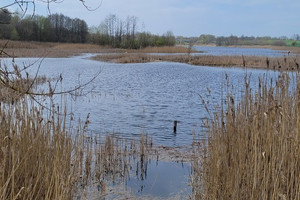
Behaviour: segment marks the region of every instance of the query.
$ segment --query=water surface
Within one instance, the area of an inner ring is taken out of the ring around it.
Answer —
[[[202,55],[226,56],[243,56],[241,55],[248,56],[255,56],[274,57],[279,57],[288,56],[288,51],[280,50],[276,50],[265,48],[252,48],[236,47],[232,47],[214,46],[194,46],[193,48],[196,50],[205,52]]]
[[[205,99],[205,103],[210,107],[212,113],[216,105],[220,105],[220,101],[226,90],[226,82],[225,77],[228,75],[233,88],[232,91],[239,97],[243,92],[243,86],[245,74],[251,74],[251,82],[253,86],[257,85],[258,76],[265,74],[272,77],[276,72],[252,69],[228,68],[217,67],[195,66],[184,64],[168,62],[135,64],[118,64],[95,61],[87,59],[83,56],[79,57],[67,58],[45,58],[42,62],[39,74],[51,77],[59,77],[61,73],[63,78],[62,85],[57,88],[66,90],[71,89],[77,84],[86,82],[99,72],[101,72],[94,82],[87,87],[84,91],[93,91],[90,94],[67,101],[69,112],[73,112],[75,117],[79,117],[84,120],[90,112],[90,121],[89,130],[95,134],[105,135],[107,133],[113,133],[121,137],[128,138],[138,136],[143,133],[147,134],[153,137],[154,143],[169,146],[174,146],[191,145],[194,134],[203,139],[207,136],[202,123],[209,115],[204,106],[200,96]],[[15,61],[20,64],[24,62],[28,64],[37,59],[19,58]],[[178,120],[177,133],[173,133],[173,121]],[[55,100],[59,103],[61,97],[55,97]],[[32,68],[32,72],[36,71]]]
[[[144,177],[138,176],[133,176],[126,181],[126,186],[131,190],[134,195],[139,196],[143,195],[146,196],[156,196],[162,198],[169,198],[173,196],[182,197],[179,199],[186,199],[191,192],[192,194],[191,187],[187,187],[189,184],[189,180],[191,173],[191,168],[190,164],[173,162],[165,162],[162,161],[158,162],[151,162],[147,163],[147,173]],[[136,168],[133,169],[136,170]]]

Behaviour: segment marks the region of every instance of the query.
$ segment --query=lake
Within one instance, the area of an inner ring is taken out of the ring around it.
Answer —
[[[212,113],[219,108],[215,105],[220,105],[221,101],[225,97],[226,85],[226,78],[227,74],[231,83],[230,91],[238,98],[243,94],[244,77],[251,74],[251,87],[255,88],[258,84],[258,76],[276,77],[278,72],[254,69],[230,68],[199,66],[168,62],[163,62],[136,64],[123,64],[107,63],[88,59],[91,55],[87,54],[70,58],[46,58],[42,60],[39,74],[54,78],[62,75],[63,79],[62,84],[58,88],[65,90],[71,89],[77,84],[87,82],[100,72],[99,76],[83,91],[89,94],[75,98],[67,97],[68,112],[73,113],[76,118],[85,119],[90,112],[90,124],[88,130],[91,134],[104,135],[111,133],[123,138],[136,138],[143,133],[152,137],[155,145],[161,145],[173,147],[190,146],[195,136],[198,140],[207,138],[205,127],[202,123],[210,116],[202,103],[201,96]],[[167,197],[186,187],[187,191],[191,191],[187,185],[190,169],[189,165],[183,165],[170,162],[162,162],[158,164],[149,164],[148,179],[141,181],[135,178],[127,181],[127,186],[131,188],[135,194],[148,194],[160,197]],[[38,58],[16,58],[15,62],[21,66],[35,62]],[[173,124],[174,120],[178,121],[177,132],[173,133]],[[35,72],[39,63],[38,61],[31,69],[31,74]],[[62,98],[57,96],[53,99],[59,103]],[[254,49],[260,52],[270,50],[260,49]],[[175,182],[177,184],[169,184],[168,180]],[[167,188],[160,189],[159,185],[163,185]],[[165,171],[174,172],[170,175]],[[159,177],[153,180],[153,176]],[[242,55],[245,52],[241,50]]]
[[[48,77],[57,77],[62,73],[63,81],[62,86],[65,90],[70,89],[80,82],[83,83],[91,79],[97,72],[101,71],[96,80],[86,88],[86,91],[92,90],[92,93],[68,102],[69,112],[74,113],[74,116],[79,117],[84,120],[89,112],[90,114],[90,121],[89,130],[95,134],[100,134],[113,133],[121,137],[129,138],[137,136],[143,133],[152,136],[155,144],[170,146],[175,146],[190,145],[194,134],[204,139],[206,135],[203,131],[202,121],[208,117],[208,113],[205,110],[199,95],[206,98],[209,106],[213,109],[215,105],[220,104],[221,96],[226,86],[225,77],[225,73],[228,74],[230,80],[235,87],[234,91],[239,97],[242,93],[243,84],[246,71],[240,68],[229,68],[198,66],[167,62],[139,64],[121,64],[107,63],[86,59],[87,56],[80,56],[71,58],[45,58],[42,63],[41,68],[39,73]],[[251,74],[252,84],[256,85],[258,76],[268,73],[272,76],[275,72],[268,72],[264,70],[248,69],[246,73]],[[37,59],[21,58],[23,59],[16,59],[16,63],[31,63]],[[177,131],[176,135],[173,132],[173,121],[178,120]],[[56,97],[59,103],[60,98]],[[31,69],[33,73],[35,69]]]

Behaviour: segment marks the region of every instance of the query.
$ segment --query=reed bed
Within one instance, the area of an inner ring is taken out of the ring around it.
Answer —
[[[45,42],[26,41],[22,41],[6,40],[2,40],[4,39],[0,40],[0,46],[1,48],[16,49],[34,49],[49,48],[55,46],[55,43]]]
[[[0,199],[72,199],[72,196],[76,189],[76,184],[79,179],[78,172],[75,167],[79,162],[79,151],[74,150],[75,144],[77,147],[77,142],[72,140],[65,128],[65,120],[60,118],[59,116],[49,115],[49,119],[44,117],[42,108],[30,107],[34,102],[28,102],[24,99],[18,101],[11,104],[1,103],[0,114],[1,118],[0,127],[0,145],[1,149],[0,154]]]
[[[235,102],[236,97],[228,93],[226,103],[220,111],[216,113],[211,121],[208,139],[204,141],[196,148],[194,148],[195,156],[193,167],[194,171],[192,179],[192,185],[194,189],[194,199],[283,199],[300,199],[300,147],[300,84],[299,73],[289,74],[285,72],[281,72],[278,79],[275,83],[265,77],[260,79],[257,91],[251,92],[249,85],[249,81],[245,77],[245,93],[240,102]]]
[[[96,193],[98,198],[112,195],[116,195],[119,191],[109,189],[112,182],[124,181],[129,176],[133,165],[137,166],[136,176],[145,177],[149,153],[152,146],[152,140],[143,135],[137,140],[126,140],[107,135],[104,139],[94,136],[90,136],[85,132],[88,122],[88,118],[81,129],[71,130],[67,128],[67,117],[66,113],[57,114],[59,109],[53,106],[53,110],[45,112],[43,107],[37,109],[34,102],[29,102],[24,97],[13,104],[1,103],[0,112],[0,149],[0,199],[6,200],[19,199],[81,199],[87,198]]]
[[[122,52],[126,50],[114,49],[108,47],[91,44],[85,43],[86,44],[78,43],[62,43],[40,42],[32,42],[20,41],[0,40],[0,47],[3,48],[4,53],[0,53],[0,57],[68,57],[78,55],[84,53],[101,53],[108,52],[106,53]]]
[[[281,70],[298,70],[300,62],[300,56],[292,56],[272,58],[267,57],[253,56],[210,56],[212,55],[191,56],[187,54],[183,55],[153,55],[137,53],[125,53],[121,54],[114,54],[100,55],[93,57],[93,59],[100,60],[108,62],[123,63],[138,63],[157,62],[161,62],[165,61],[172,62],[186,63],[194,65],[209,66],[237,67],[262,68],[266,69]]]
[[[198,51],[188,49],[187,47],[183,46],[163,46],[159,47],[147,47],[142,49],[136,50],[134,50],[140,53],[187,53],[196,52]]]
[[[181,46],[171,46],[153,47],[149,47],[137,50],[133,49],[124,49],[112,48],[108,46],[103,46],[94,44],[86,43],[64,43],[42,42],[38,42],[16,41],[0,40],[0,47],[4,48],[5,53],[12,57],[68,57],[85,53],[189,53],[189,49],[185,47]],[[2,54],[3,57],[7,56],[6,54]],[[196,52],[192,50],[191,52]]]
[[[38,85],[46,83],[48,79],[44,76],[39,76],[35,78],[18,79],[10,80],[5,84],[7,84],[6,86],[2,83],[0,86],[0,102],[7,103],[13,103],[24,97],[24,92],[30,92]]]
[[[152,151],[152,139],[143,135],[138,139],[127,140],[114,137],[113,135],[107,135],[104,139],[94,135],[89,135],[86,131],[89,121],[88,116],[84,123],[78,123],[78,129],[72,129],[68,128],[67,124],[74,123],[67,116],[67,112],[59,113],[60,108],[56,105],[51,106],[51,109],[41,106],[37,106],[36,102],[24,95],[20,95],[14,102],[7,102],[1,101],[0,106],[0,175],[0,199],[6,200],[19,199],[88,199],[92,194],[97,193],[97,198],[119,194],[118,191],[111,189],[111,182],[123,181],[130,176],[130,171],[133,165],[137,166],[136,176],[145,177],[149,156]]]

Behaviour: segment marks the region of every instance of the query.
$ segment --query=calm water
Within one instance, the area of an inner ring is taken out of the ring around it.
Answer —
[[[191,145],[194,133],[200,138],[205,138],[205,131],[203,131],[202,120],[209,116],[205,110],[199,95],[205,98],[212,111],[215,107],[215,105],[220,103],[222,93],[225,89],[225,73],[227,73],[234,87],[235,93],[239,96],[243,93],[242,88],[246,70],[237,68],[223,68],[199,66],[167,62],[140,64],[119,64],[107,63],[86,59],[84,56],[69,58],[47,58],[43,60],[39,74],[51,77],[57,77],[62,73],[63,80],[62,89],[70,89],[76,84],[85,82],[91,79],[97,72],[102,71],[97,78],[85,91],[93,90],[93,93],[68,101],[69,111],[74,113],[74,116],[79,117],[84,120],[89,112],[90,114],[90,122],[89,131],[98,134],[114,133],[119,136],[130,138],[145,133],[152,136],[155,143],[170,146]],[[272,77],[275,72],[267,72],[263,70],[248,70],[247,73],[251,74],[252,84],[256,85],[258,76],[265,74]],[[37,59],[16,59],[16,63],[31,63]],[[177,133],[173,134],[173,121],[178,120]],[[56,97],[57,102],[60,102],[60,98]]]
[[[126,180],[126,185],[136,196],[140,195],[151,196],[147,199],[151,199],[152,194],[160,194],[158,196],[162,198],[169,198],[176,195],[181,199],[185,199],[192,192],[191,188],[186,186],[189,184],[189,178],[192,170],[190,165],[185,163],[167,162],[163,162],[149,162],[147,165],[147,172],[144,177],[138,176],[134,176]]]
[[[235,55],[254,56],[274,57],[279,57],[286,56],[288,55],[288,51],[267,49],[268,48],[247,48],[233,47],[205,46],[195,46],[193,48],[199,51],[203,51],[204,53],[201,55],[216,55],[214,56],[230,55],[228,56]]]

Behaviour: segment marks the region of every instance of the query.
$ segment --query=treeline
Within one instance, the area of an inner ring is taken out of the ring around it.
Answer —
[[[90,42],[101,45],[109,45],[116,48],[132,48],[130,49],[142,48],[150,46],[172,46],[176,44],[176,40],[172,32],[168,31],[168,32],[161,36],[152,34],[148,32],[138,32],[138,21],[136,17],[132,16],[127,17],[124,21],[115,15],[108,15],[101,23],[98,27],[91,27],[89,37]]]
[[[130,49],[142,48],[150,46],[172,46],[176,44],[176,40],[172,32],[168,32],[161,36],[152,34],[148,32],[138,32],[138,21],[136,17],[130,16],[123,20],[114,15],[110,15],[105,18],[98,27],[91,27],[90,29],[85,21],[77,18],[73,19],[62,14],[53,14],[47,17],[37,15],[33,16],[22,17],[16,14],[11,14],[8,10],[2,9],[0,12],[0,39],[6,39],[26,41],[55,42],[87,43],[92,43],[102,45],[108,45],[115,48],[132,48]]]
[[[244,36],[239,37],[235,36],[231,36],[227,37],[217,37],[216,40],[216,45],[219,46],[241,45],[265,45],[284,46],[297,46],[299,42],[299,37],[288,39],[287,37],[283,36],[279,38],[271,37],[268,36],[264,37],[256,37],[250,36],[252,37]]]
[[[188,37],[190,38],[178,37],[176,39],[178,44],[187,44],[191,41],[196,44],[203,44],[205,45],[210,44],[214,44],[217,46],[222,46],[243,45],[266,45],[285,46],[300,46],[300,35],[296,34],[289,38],[285,36],[279,37],[272,37],[266,36],[267,37],[241,36],[240,37],[231,35],[232,36],[224,37],[225,36],[217,37],[216,36],[209,34],[203,34],[198,37]]]
[[[77,18],[73,19],[62,14],[54,14],[47,17],[35,15],[36,16],[28,16],[24,18],[17,15],[13,15],[7,10],[0,10],[0,38],[3,39],[19,40],[26,41],[56,42],[67,42],[82,43],[87,42],[88,27],[85,21]]]

